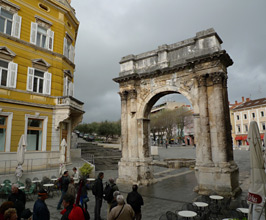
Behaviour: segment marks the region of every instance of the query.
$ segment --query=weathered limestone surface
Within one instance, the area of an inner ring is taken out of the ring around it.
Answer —
[[[119,76],[113,80],[120,85],[121,106],[122,146],[122,158],[119,164],[119,177],[118,181],[125,182],[143,184],[148,184],[153,183],[153,172],[150,164],[152,160],[150,150],[149,136],[150,132],[149,114],[152,107],[158,99],[165,95],[173,93],[179,93],[185,96],[192,104],[194,111],[194,117],[195,137],[197,145],[197,153],[195,171],[197,177],[198,183],[197,191],[202,194],[207,194],[214,191],[221,194],[228,195],[233,195],[240,190],[238,182],[238,166],[234,163],[231,138],[229,114],[227,88],[227,67],[233,64],[233,62],[228,54],[221,47],[222,41],[213,29],[208,29],[197,33],[195,37],[170,45],[163,45],[158,47],[158,49],[137,55],[129,55],[122,58],[120,62],[120,71]]]

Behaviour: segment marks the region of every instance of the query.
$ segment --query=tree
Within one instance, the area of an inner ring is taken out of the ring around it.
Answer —
[[[159,140],[162,140],[165,135],[168,142],[169,141],[174,138],[176,137],[180,140],[184,139],[183,134],[185,124],[186,126],[186,118],[187,118],[192,115],[192,113],[188,108],[184,107],[179,107],[179,108],[172,110],[166,110],[166,109],[157,113],[155,113],[151,115],[151,124],[150,122],[151,133],[153,134],[153,138],[154,142],[157,136]],[[187,120],[188,123],[190,121],[188,120]]]

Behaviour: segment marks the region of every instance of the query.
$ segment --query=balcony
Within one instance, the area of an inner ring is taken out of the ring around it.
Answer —
[[[83,109],[83,105],[84,103],[78,100],[71,96],[60,96],[62,97],[57,97],[56,101],[55,114],[55,128],[58,129],[59,127],[60,122],[62,122],[66,120],[71,120],[72,122],[72,128],[73,128],[79,124],[82,120],[83,114],[85,113]]]
[[[71,96],[62,96],[57,98],[57,106],[64,107],[69,107],[75,109],[75,110],[83,112],[83,105],[84,103],[75,98]]]

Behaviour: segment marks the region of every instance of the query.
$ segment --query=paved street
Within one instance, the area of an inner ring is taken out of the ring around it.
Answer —
[[[155,175],[159,181],[155,184],[148,186],[143,186],[139,188],[139,192],[143,195],[145,205],[142,210],[144,220],[150,220],[159,219],[160,215],[169,210],[174,211],[181,207],[184,203],[192,201],[199,195],[193,192],[193,189],[196,185],[196,180],[194,171],[187,168],[183,168],[176,170],[164,168],[159,168],[154,171],[159,175]],[[239,166],[240,170],[240,181],[243,192],[238,199],[246,196],[248,187],[249,165],[249,151],[243,150],[235,150],[234,153],[235,159]],[[159,148],[160,160],[167,158],[195,158],[195,149],[192,147],[171,147],[167,149],[163,148]],[[57,220],[62,217],[56,209],[56,205],[60,197],[56,196],[47,200],[47,204],[51,214],[51,219]],[[88,203],[88,208],[93,220],[94,217],[94,199],[90,190],[88,193],[90,200]],[[117,178],[117,170],[104,170],[105,175],[104,182],[108,180],[111,177]],[[126,196],[132,186],[118,184],[120,191]],[[106,219],[107,204],[104,201],[102,209],[102,217]],[[27,201],[27,207],[31,209],[33,208],[34,201]],[[236,202],[236,200],[232,202]]]

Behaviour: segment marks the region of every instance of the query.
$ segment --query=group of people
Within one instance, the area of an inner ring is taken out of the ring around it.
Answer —
[[[94,183],[91,183],[85,179],[80,179],[77,169],[74,166],[73,171],[72,178],[69,177],[68,171],[65,171],[63,175],[59,178],[58,183],[61,190],[61,196],[57,206],[57,210],[61,210],[62,215],[61,220],[83,220],[90,219],[87,209],[87,203],[89,200],[86,190],[91,189],[95,197],[94,218],[96,220],[102,220],[101,215],[101,209],[104,198],[108,204],[107,216],[107,220],[141,220],[141,206],[144,205],[142,196],[138,192],[138,185],[132,185],[132,192],[128,193],[126,201],[119,191],[118,187],[113,178],[109,179],[109,184],[110,188],[108,192],[106,190],[103,183],[104,173],[100,172]],[[26,200],[26,196],[24,192],[20,190],[17,184],[12,184],[11,193],[8,198],[8,201],[2,203],[0,207],[0,220],[18,220],[23,219],[42,220],[50,220],[50,213],[45,201],[48,197],[48,192],[44,189],[40,189],[38,193],[38,198],[35,202],[33,208],[33,213],[29,209],[25,209]],[[112,196],[106,197],[107,193]],[[63,205],[63,209],[62,211],[61,205]]]
[[[9,196],[8,197],[8,201],[3,202],[0,207],[0,220],[20,220],[21,218],[26,219],[30,218],[32,214],[28,209],[25,209],[26,200],[26,196],[24,192],[21,190],[20,190],[18,185],[17,184],[13,184],[11,188],[11,192]]]

